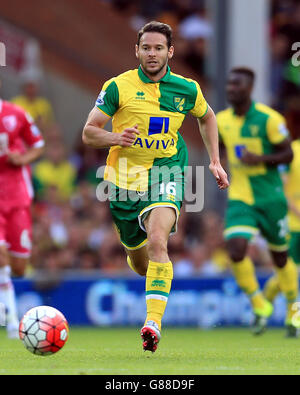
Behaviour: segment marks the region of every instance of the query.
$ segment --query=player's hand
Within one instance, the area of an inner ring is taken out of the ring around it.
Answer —
[[[228,188],[229,187],[229,183],[227,174],[221,165],[220,162],[211,162],[209,166],[209,168],[212,173],[216,179],[217,184],[219,188],[219,189],[223,190]]]
[[[15,166],[21,166],[25,165],[25,160],[24,155],[17,152],[8,152],[7,155],[7,161],[11,164]]]
[[[242,163],[243,163],[249,166],[254,166],[259,164],[262,163],[262,157],[259,155],[257,155],[248,151],[247,149],[244,149],[242,155],[240,159]]]
[[[140,134],[139,130],[138,129],[138,125],[136,125],[131,128],[128,128],[124,129],[122,133],[118,135],[118,140],[117,145],[119,145],[123,147],[128,147],[132,146],[132,145],[136,139],[136,136]]]

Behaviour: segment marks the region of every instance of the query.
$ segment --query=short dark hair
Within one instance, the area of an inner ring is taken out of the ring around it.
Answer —
[[[167,41],[168,48],[170,48],[172,44],[172,28],[167,24],[156,21],[151,21],[139,30],[138,35],[137,44],[139,47],[140,40],[143,34],[147,32],[155,32],[163,34],[166,37]]]
[[[230,70],[230,73],[236,73],[245,75],[250,79],[252,84],[254,84],[256,76],[255,72],[251,69],[247,67],[235,67]]]

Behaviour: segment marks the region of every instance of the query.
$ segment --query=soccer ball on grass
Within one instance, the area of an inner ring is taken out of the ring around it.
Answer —
[[[19,331],[19,335],[26,349],[35,354],[44,356],[53,354],[59,351],[63,347],[67,340],[69,331],[68,324],[62,313],[53,307],[45,306],[40,306],[33,308],[26,313],[20,322]]]

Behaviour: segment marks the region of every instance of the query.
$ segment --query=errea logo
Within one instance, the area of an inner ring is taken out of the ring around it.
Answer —
[[[139,92],[136,92],[136,98],[134,99],[139,100],[145,100],[145,93],[141,91],[137,91]]]
[[[152,287],[161,287],[165,288],[166,286],[166,282],[164,280],[160,280],[156,279],[152,281],[151,286]]]

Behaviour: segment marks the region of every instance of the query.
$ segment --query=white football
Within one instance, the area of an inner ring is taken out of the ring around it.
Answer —
[[[48,306],[39,306],[29,310],[24,316],[20,322],[19,331],[19,336],[27,350],[37,355],[51,355],[59,351],[65,344],[68,338],[69,330],[67,321],[63,314],[55,308]]]

